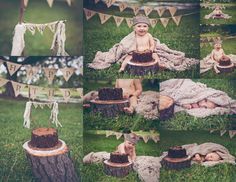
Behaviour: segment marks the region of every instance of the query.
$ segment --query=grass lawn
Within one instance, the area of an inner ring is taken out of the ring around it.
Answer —
[[[1,158],[0,159],[1,166],[0,173],[0,181],[35,181],[32,175],[29,164],[27,160],[24,152],[22,146],[24,142],[30,139],[31,135],[31,130],[23,128],[23,115],[26,101],[7,100],[0,98],[0,128],[2,128],[0,135],[1,140],[0,143],[1,146],[0,151]],[[83,126],[82,121],[82,109],[79,104],[59,104],[59,120],[64,127],[58,129],[60,139],[64,140],[69,147],[71,157],[74,162],[77,171],[80,172],[82,153],[83,150],[82,141]],[[47,122],[50,116],[50,109],[33,109],[32,116],[34,123],[32,123],[32,127],[37,127],[42,126],[46,127],[48,126]]]
[[[65,45],[66,50],[69,55],[82,55],[82,34],[83,30],[82,11],[82,1],[73,2],[73,4],[70,8],[65,1],[55,1],[52,8],[49,7],[46,0],[30,0],[25,12],[24,21],[32,23],[48,23],[53,21],[62,20],[67,20],[66,25],[66,33],[67,39]],[[18,21],[19,17],[19,12],[20,0],[2,0],[0,3],[0,9],[1,13],[0,20],[1,27],[0,28],[0,42],[1,46],[0,51],[0,55],[10,55],[12,44],[13,34],[14,28]],[[52,54],[50,50],[53,38],[53,33],[49,30],[47,28],[42,36],[37,30],[34,36],[28,30],[25,36],[25,56],[29,55],[33,56],[40,55],[50,55]]]
[[[167,28],[163,27],[159,21],[155,28],[150,28],[149,31],[153,36],[159,39],[161,43],[164,43],[172,49],[181,51],[186,53],[187,57],[199,58],[199,27],[199,17],[197,13],[193,15],[183,17],[179,26],[176,26],[172,20],[169,21]],[[119,42],[127,35],[132,32],[132,28],[128,27],[125,21],[119,26],[121,27],[116,27],[114,20],[111,17],[105,24],[101,25],[98,15],[96,15],[88,21],[84,18],[84,36],[85,64],[92,62],[97,51],[107,51],[115,44]],[[96,70],[90,69],[85,65],[85,77],[92,78],[127,78],[131,77],[127,74],[118,74],[119,64],[113,64],[110,68],[103,70],[98,71]],[[176,77],[198,77],[198,68],[194,67],[193,69],[186,71],[182,72],[162,71],[152,76],[148,75],[144,78],[160,78],[164,79]],[[86,8],[91,9],[96,11],[105,13],[107,14],[120,16],[125,17],[130,17],[130,18],[134,16],[132,11],[126,10],[121,13],[116,6],[108,9],[100,4],[95,7],[94,6]],[[197,10],[179,10],[176,15],[190,13],[199,11]],[[149,17],[152,18],[158,18],[156,12],[152,12]],[[162,16],[169,17],[168,12]],[[195,27],[193,28],[186,28],[188,27]]]
[[[236,138],[232,139],[225,135],[220,138],[219,133],[211,134],[207,132],[203,131],[166,131],[161,130],[160,133],[161,140],[156,145],[152,140],[145,144],[145,143],[141,141],[138,144],[136,149],[137,155],[157,156],[161,155],[163,151],[167,151],[170,146],[188,144],[192,143],[196,143],[200,144],[206,142],[213,142],[221,144],[225,146],[229,150],[232,155],[236,156]],[[193,165],[191,168],[179,171],[167,170],[163,168],[161,170],[160,177],[160,181],[169,182],[171,181],[180,182],[186,181],[187,182],[191,181],[196,182],[219,182],[224,181],[231,182],[235,181],[236,173],[235,174],[236,167],[229,164],[222,164],[217,166],[208,168],[201,166],[197,165]],[[123,139],[117,140],[113,137],[106,138],[106,137],[101,135],[97,135],[85,134],[84,141],[84,154],[87,154],[93,151],[94,152],[104,151],[111,152],[115,150],[116,146],[122,142]],[[111,182],[115,182],[122,181],[126,182],[135,181],[139,181],[136,173],[132,173],[126,177],[122,179],[118,179],[114,177],[109,177],[104,174],[102,164],[91,164],[89,165],[84,165],[82,172],[83,177],[83,181],[88,182],[92,181]]]
[[[212,69],[207,72],[202,74],[201,77],[202,78],[217,78],[215,79],[226,78],[232,79],[236,78],[236,69],[231,73],[226,73],[216,74],[214,70]],[[236,48],[235,50],[236,44],[236,38],[231,38],[233,39],[228,39],[224,40],[222,45],[225,52],[225,54],[236,54]],[[207,44],[207,46],[202,47],[201,50],[201,59],[205,58],[208,54],[210,54],[213,48],[214,47],[209,44]]]
[[[210,14],[213,10],[211,9],[201,8],[200,15],[200,23],[203,24],[235,24],[236,22],[236,13],[235,9],[236,7],[236,3],[227,3],[223,4],[220,5],[224,5],[226,8],[227,9],[223,9],[222,12],[229,15],[229,16],[233,16],[229,19],[211,19],[211,18],[207,20],[207,19],[203,18],[206,17],[204,16]],[[221,3],[216,3],[219,4]]]
[[[219,115],[211,116],[204,118],[198,118],[191,116],[184,112],[180,112],[176,114],[172,118],[166,121],[162,121],[161,123],[161,127],[162,127],[173,130],[201,130],[220,129],[226,129],[229,127],[230,119],[227,115]],[[194,80],[205,84],[209,87],[223,91],[227,93],[231,98],[236,99],[236,87],[235,80],[215,79],[197,79],[199,80]]]

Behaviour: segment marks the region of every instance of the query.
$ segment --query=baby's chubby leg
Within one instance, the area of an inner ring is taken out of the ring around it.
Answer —
[[[123,62],[122,61],[121,68],[120,67],[119,72],[123,72],[125,69],[129,61],[132,59],[132,55],[127,55]]]
[[[137,96],[132,96],[132,98],[131,96],[129,100],[130,102],[130,106],[129,107],[125,107],[124,110],[126,113],[132,114],[135,110],[135,109],[137,106],[137,100],[138,100]]]

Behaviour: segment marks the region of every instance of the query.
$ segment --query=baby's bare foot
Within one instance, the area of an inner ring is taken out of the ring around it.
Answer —
[[[119,73],[124,72],[124,68],[120,68],[119,71]]]
[[[124,110],[124,112],[129,114],[133,114],[134,110],[134,108],[132,107],[125,107]]]

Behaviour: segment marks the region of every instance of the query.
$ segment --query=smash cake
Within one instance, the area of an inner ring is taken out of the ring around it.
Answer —
[[[132,55],[132,62],[139,63],[143,63],[152,62],[153,60],[152,55],[152,51],[148,50],[144,51],[134,51]]]
[[[121,154],[117,152],[113,152],[111,153],[110,154],[110,160],[109,161],[113,163],[119,163],[120,164],[125,163],[129,163],[128,156],[128,154]]]
[[[109,100],[123,100],[123,89],[121,88],[101,88],[100,90],[99,88],[98,95],[99,100],[104,100],[102,101]]]

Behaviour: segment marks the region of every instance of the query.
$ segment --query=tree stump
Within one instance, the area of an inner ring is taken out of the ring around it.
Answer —
[[[138,63],[130,61],[131,62],[128,62],[126,69],[129,74],[131,75],[142,76],[146,75],[151,74],[151,75],[157,73],[159,68],[158,63],[157,61],[153,61],[145,63]]]
[[[219,73],[229,73],[234,71],[234,64],[232,63],[231,65],[227,66],[221,66],[219,65],[220,64],[216,65],[217,69],[221,72]]]
[[[160,96],[159,108],[160,120],[164,120],[163,121],[168,119],[172,117],[174,113],[174,100],[171,98],[167,96],[161,95]]]
[[[60,140],[58,141],[61,142],[61,146],[58,148],[49,150],[45,149],[41,149],[41,150],[34,148],[30,148],[29,144],[29,140],[23,144],[23,147],[26,153],[26,156],[31,166],[31,167],[33,174],[38,181],[47,182],[76,182],[81,181],[79,177],[77,175],[73,164],[72,161],[69,156],[69,151],[64,141]]]
[[[94,113],[101,113],[103,116],[108,117],[115,117],[119,115],[119,114],[124,112],[124,107],[129,107],[129,102],[126,98],[125,100],[112,100],[108,101],[98,100],[92,100],[90,101],[91,105],[91,108]]]
[[[118,163],[114,163],[110,162],[107,160],[106,160],[103,162],[104,166],[104,171],[106,175],[122,178],[126,176],[133,170],[132,168],[133,164],[131,162],[123,164]]]
[[[161,162],[162,167],[164,167],[168,169],[173,169],[178,170],[186,168],[189,168],[191,165],[191,159],[190,157],[182,158],[174,158],[164,157]]]

